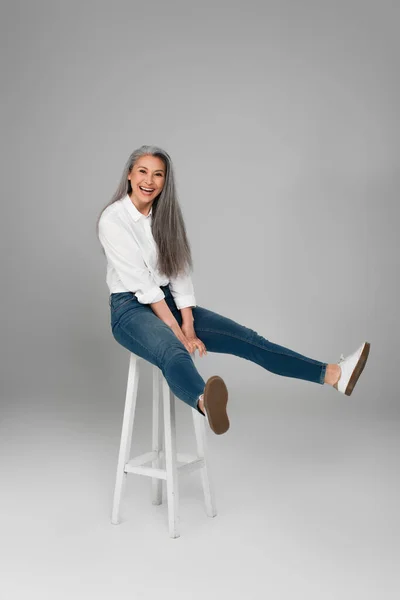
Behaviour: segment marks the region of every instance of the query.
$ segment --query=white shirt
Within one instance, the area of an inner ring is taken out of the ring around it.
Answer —
[[[105,252],[107,261],[107,274],[106,279],[110,293],[132,291],[140,303],[147,304],[162,300],[165,296],[159,286],[165,286],[169,284],[171,293],[178,309],[196,306],[193,283],[189,273],[182,274],[177,277],[169,279],[161,275],[156,267],[157,257],[157,247],[151,230],[152,208],[147,216],[140,213],[127,194],[124,198],[113,203],[104,210],[99,221],[99,238]]]

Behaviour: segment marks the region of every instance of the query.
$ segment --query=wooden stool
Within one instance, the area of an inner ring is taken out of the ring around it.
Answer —
[[[152,365],[153,381],[152,449],[153,450],[129,459],[131,444],[138,387],[140,361],[145,360],[130,351],[130,357],[127,387],[116,479],[111,521],[114,525],[120,523],[120,505],[128,473],[148,476],[152,478],[152,502],[156,505],[162,504],[162,480],[166,480],[167,492],[169,532],[172,538],[179,538],[179,496],[178,475],[200,469],[206,512],[209,517],[213,517],[217,514],[207,457],[205,426],[206,419],[195,408],[191,408],[196,438],[197,455],[176,453],[175,397],[161,371],[157,366]],[[164,451],[162,447],[162,431],[160,415],[160,398],[159,391],[160,377],[162,381],[162,388],[164,423]],[[162,468],[161,459],[165,460],[165,467]],[[142,466],[151,461],[152,466]],[[178,466],[178,462],[185,463]]]

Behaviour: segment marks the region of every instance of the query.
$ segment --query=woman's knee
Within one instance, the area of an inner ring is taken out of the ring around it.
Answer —
[[[174,341],[167,343],[164,341],[160,342],[157,348],[157,357],[160,364],[163,368],[166,368],[173,364],[179,363],[188,359],[192,361],[190,354],[182,343],[177,339]]]

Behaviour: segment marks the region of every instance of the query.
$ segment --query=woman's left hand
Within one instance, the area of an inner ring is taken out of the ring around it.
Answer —
[[[193,353],[194,354],[197,346],[199,353],[200,357],[207,353],[204,343],[197,337],[194,329],[194,325],[191,323],[182,323],[181,329],[186,338],[195,346]]]

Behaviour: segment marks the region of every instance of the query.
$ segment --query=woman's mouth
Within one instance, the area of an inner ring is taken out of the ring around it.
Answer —
[[[151,195],[154,191],[155,190],[151,188],[147,188],[140,186],[139,185],[139,189],[146,195]]]

